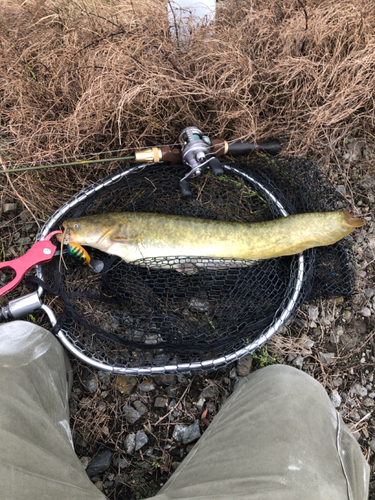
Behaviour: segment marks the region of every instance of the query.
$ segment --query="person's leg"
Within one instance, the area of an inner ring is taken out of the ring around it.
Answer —
[[[90,481],[74,451],[69,423],[68,399],[70,390],[72,374],[68,358],[63,348],[55,337],[45,329],[23,321],[0,324],[0,496],[2,500],[18,500],[23,499],[34,500],[101,500],[105,498]]]
[[[158,494],[154,498],[158,500],[176,499],[297,500],[368,500],[369,468],[358,445],[335,410],[323,387],[311,377],[296,369],[283,365],[274,365],[256,371],[244,380],[219,412],[200,440]]]

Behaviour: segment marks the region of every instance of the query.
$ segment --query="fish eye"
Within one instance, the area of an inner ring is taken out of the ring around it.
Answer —
[[[74,226],[75,229],[78,229],[79,225],[78,223],[75,223]]]

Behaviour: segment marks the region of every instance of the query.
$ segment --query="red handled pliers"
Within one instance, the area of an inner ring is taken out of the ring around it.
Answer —
[[[29,250],[22,256],[13,260],[0,263],[0,269],[9,268],[15,272],[15,276],[12,281],[0,288],[0,297],[12,290],[18,285],[28,270],[39,264],[50,262],[55,254],[57,248],[50,240],[54,235],[64,233],[60,230],[50,232],[47,237],[43,240],[35,242]]]

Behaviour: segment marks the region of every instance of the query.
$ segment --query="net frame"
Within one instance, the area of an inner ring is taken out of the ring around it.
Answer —
[[[305,272],[305,260],[302,252],[296,261],[294,273],[289,279],[294,282],[288,287],[289,297],[283,305],[283,310],[259,336],[244,347],[215,358],[185,363],[175,363],[159,366],[151,366],[125,367],[116,365],[97,359],[94,355],[85,353],[80,345],[69,335],[69,330],[62,328],[57,331],[57,336],[66,349],[85,363],[98,369],[120,375],[154,375],[170,373],[188,373],[199,372],[217,369],[239,359],[245,355],[250,354],[264,346],[287,322],[295,311],[302,290]],[[70,210],[93,195],[100,194],[101,190],[115,184],[120,180],[131,174],[144,171],[157,164],[147,163],[132,167],[110,175],[83,190],[65,204],[47,221],[37,239],[40,240],[46,237],[52,229]],[[289,213],[283,203],[260,181],[250,174],[228,164],[223,165],[224,171],[238,175],[248,182],[257,187],[260,192],[277,207],[281,216],[286,217]],[[53,325],[56,324],[56,317],[50,308],[44,307]],[[37,277],[43,281],[43,266],[39,265],[37,269]],[[41,296],[44,289],[40,286],[37,293]]]

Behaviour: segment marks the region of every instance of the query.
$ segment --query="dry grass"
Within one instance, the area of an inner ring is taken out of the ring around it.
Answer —
[[[219,4],[215,26],[203,25],[195,30],[188,41],[179,40],[170,30],[164,1],[138,2],[111,0],[78,0],[12,1],[2,2],[0,10],[0,75],[1,143],[29,138],[3,147],[3,162],[12,161],[38,162],[51,158],[65,158],[112,149],[174,142],[183,126],[195,124],[213,137],[263,139],[272,136],[282,138],[287,150],[302,154],[332,149],[350,135],[372,136],[374,127],[375,4],[370,0],[305,1],[304,8],[299,0],[235,0]],[[116,166],[74,168],[22,175],[17,179],[13,176],[14,188],[31,210],[49,212],[61,204],[63,194],[71,187],[76,190]]]

